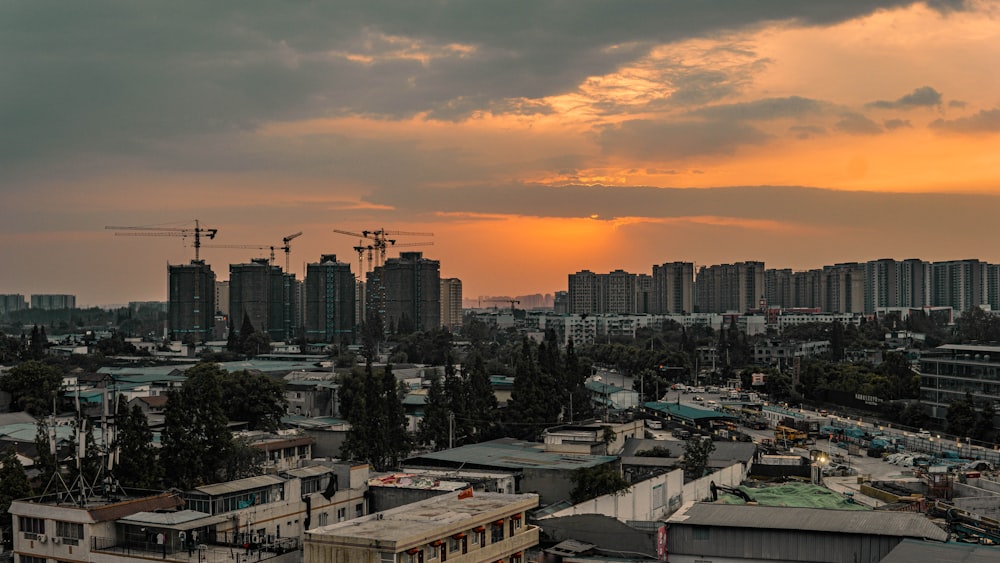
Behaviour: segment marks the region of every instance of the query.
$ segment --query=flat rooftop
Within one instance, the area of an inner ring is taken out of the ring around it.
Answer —
[[[426,542],[426,538],[441,535],[442,530],[452,526],[456,532],[505,515],[525,511],[537,506],[539,496],[532,494],[509,494],[476,492],[471,497],[459,499],[457,494],[446,494],[395,508],[379,513],[335,524],[308,530],[307,534],[318,537],[321,541],[335,539],[350,543],[378,541],[397,545],[412,541]]]
[[[570,454],[545,451],[545,444],[508,438],[499,439],[436,452],[431,452],[410,458],[403,462],[403,466],[450,466],[472,468],[495,468],[515,470],[532,469],[573,470],[585,467],[592,467],[614,462],[618,458],[611,456],[580,454]]]

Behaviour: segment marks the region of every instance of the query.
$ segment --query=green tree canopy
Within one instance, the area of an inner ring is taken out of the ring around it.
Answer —
[[[33,491],[24,468],[16,456],[16,449],[12,446],[8,446],[0,460],[0,530],[7,530],[12,528],[12,517],[9,511],[12,501],[32,496]]]
[[[162,433],[160,456],[162,460],[167,484],[185,489],[202,484],[216,483],[224,479],[227,460],[232,448],[232,436],[227,427],[228,420],[222,407],[222,390],[220,382],[225,375],[224,370],[216,364],[202,363],[187,370],[184,384],[179,391],[170,391],[164,413],[164,429]]]
[[[123,486],[148,489],[159,488],[162,478],[162,469],[152,442],[153,438],[146,416],[138,405],[129,408],[123,396],[119,396],[116,419],[116,433],[114,446],[116,453],[117,465],[111,469]]]
[[[13,407],[17,410],[22,410],[34,416],[46,415],[52,413],[53,400],[58,400],[63,378],[63,372],[56,367],[37,361],[28,361],[17,365],[4,376],[0,378],[0,390],[6,391],[11,394]]]
[[[283,381],[264,374],[243,370],[236,372],[222,374],[220,379],[223,404],[226,417],[230,420],[247,422],[249,430],[259,430],[272,431],[278,428],[287,408],[287,402],[284,395],[284,385]]]
[[[610,494],[619,495],[624,495],[631,487],[630,483],[613,467],[607,464],[596,467],[586,467],[575,470],[571,477],[574,487],[570,494],[571,500],[575,505],[587,500]]]
[[[685,444],[684,449],[683,468],[688,477],[695,479],[699,478],[703,476],[708,465],[709,457],[711,453],[715,450],[715,444],[711,439],[698,435],[691,437]]]

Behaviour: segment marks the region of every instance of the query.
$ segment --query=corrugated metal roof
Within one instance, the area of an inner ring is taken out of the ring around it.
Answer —
[[[691,503],[683,507],[668,519],[668,524],[764,529],[776,529],[918,538],[946,541],[949,535],[920,514],[905,512],[873,511],[845,511],[832,509],[779,507],[752,505],[731,505],[708,503]]]
[[[198,487],[194,490],[210,496],[217,496],[237,492],[250,490],[284,483],[286,479],[273,475],[262,475],[228,482]]]
[[[952,542],[942,544],[908,539],[903,541],[885,557],[879,563],[992,563],[1000,559],[1000,552],[996,546],[982,545],[974,545]]]
[[[123,517],[141,512],[150,512],[159,510],[172,509],[182,506],[184,502],[179,495],[167,493],[154,496],[128,500],[91,509],[88,511],[95,522],[101,522],[119,519]]]
[[[313,465],[285,471],[284,473],[292,477],[303,478],[332,473],[333,469],[329,467],[321,465]]]
[[[535,468],[561,470],[592,467],[612,462],[618,458],[614,456],[557,453],[544,451],[544,444],[522,441],[511,438],[503,438],[495,440],[436,452],[432,452],[408,459],[404,464],[425,461],[438,461],[450,464],[461,464],[512,469]]]
[[[656,401],[644,403],[643,406],[648,409],[669,415],[691,420],[724,419],[736,419],[737,417],[731,414],[709,409],[705,409],[669,402]]]
[[[174,512],[141,512],[121,518],[119,521],[124,522],[140,524],[148,524],[162,526],[172,526],[211,517],[211,515],[202,512],[191,510],[182,510]]]

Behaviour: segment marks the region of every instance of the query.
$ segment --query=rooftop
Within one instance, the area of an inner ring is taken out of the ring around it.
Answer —
[[[694,525],[757,529],[777,529],[816,532],[889,536],[928,539],[944,542],[948,539],[948,534],[921,514],[908,512],[870,511],[849,511],[825,508],[804,508],[749,505],[731,505],[707,503],[688,503],[666,521],[672,525]]]
[[[512,438],[499,439],[436,452],[431,452],[407,459],[403,465],[430,465],[437,461],[446,466],[485,467],[512,469],[533,468],[559,470],[573,470],[585,467],[593,467],[616,461],[616,456],[609,456],[548,452],[544,450],[545,444],[523,441]]]
[[[677,416],[684,419],[693,420],[726,419],[738,419],[735,415],[714,410],[709,409],[705,409],[669,402],[656,401],[644,403],[643,406],[647,409],[671,416]]]
[[[335,537],[347,540],[359,540],[368,544],[373,541],[393,543],[397,546],[411,542],[419,544],[439,535],[442,529],[451,526],[457,532],[492,519],[534,508],[539,500],[536,494],[510,494],[475,492],[473,496],[460,499],[454,494],[446,494],[395,508],[379,513],[327,526],[309,530],[306,536],[320,536]]]

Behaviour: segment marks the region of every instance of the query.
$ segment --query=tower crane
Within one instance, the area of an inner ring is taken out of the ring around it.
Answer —
[[[229,245],[201,245],[205,248],[222,248],[239,249],[268,250],[270,251],[269,258],[269,264],[273,264],[275,257],[275,247],[266,245],[236,244]]]
[[[372,269],[374,265],[380,265],[384,263],[388,247],[392,246],[407,247],[426,245],[431,245],[431,242],[397,243],[396,239],[391,239],[387,236],[403,235],[408,236],[433,236],[433,233],[386,230],[381,228],[374,230],[364,230],[358,233],[333,228],[333,232],[359,238],[359,244],[353,248],[359,255],[359,270],[363,271],[364,252],[368,252],[368,270]],[[364,239],[370,241],[368,245],[364,244]]]
[[[290,245],[290,241],[302,235],[304,233],[300,231],[282,238],[283,245],[281,248],[285,254],[285,272],[288,273],[290,266],[290,253],[291,249]]]
[[[195,219],[195,227],[130,226],[106,226],[105,229],[117,231],[114,236],[149,236],[194,238],[195,258],[195,262],[200,260],[201,237],[205,236],[210,239],[214,239],[219,229],[201,227],[199,220]]]
[[[489,302],[499,303],[501,302],[505,303],[509,303],[511,308],[510,308],[512,315],[515,310],[515,304],[520,304],[520,301],[515,299],[490,299]]]

